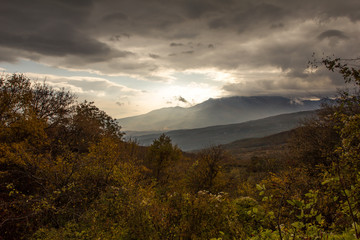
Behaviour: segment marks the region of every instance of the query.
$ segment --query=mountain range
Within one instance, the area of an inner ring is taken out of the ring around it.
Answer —
[[[167,131],[181,129],[187,129],[200,128],[217,125],[222,125],[238,123],[259,119],[286,113],[314,110],[320,108],[321,104],[330,101],[329,99],[315,100],[297,100],[289,98],[277,96],[263,96],[243,97],[237,96],[235,97],[230,97],[214,99],[211,98],[206,101],[188,108],[174,107],[164,108],[152,111],[146,114],[119,119],[118,121],[124,131]]]
[[[294,113],[284,114],[246,122],[234,124],[220,125],[208,127],[191,129],[177,130],[163,132],[172,139],[173,144],[175,144],[184,151],[191,151],[209,147],[214,145],[225,144],[238,140],[250,138],[259,138],[286,131],[296,128],[303,120],[314,116],[316,112],[315,110],[311,111],[303,111]],[[139,132],[137,136],[132,135],[137,141],[141,145],[145,146],[149,145],[163,133],[158,131],[157,133],[141,135]]]

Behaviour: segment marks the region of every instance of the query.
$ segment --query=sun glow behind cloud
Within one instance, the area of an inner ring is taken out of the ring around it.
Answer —
[[[200,103],[212,97],[216,97],[221,96],[221,91],[214,87],[212,87],[204,83],[192,82],[186,86],[181,86],[171,85],[160,89],[158,93],[161,98],[157,99],[160,101],[164,101],[171,106],[179,106],[188,107],[195,104]],[[179,96],[186,99],[187,103],[181,102],[173,99]]]

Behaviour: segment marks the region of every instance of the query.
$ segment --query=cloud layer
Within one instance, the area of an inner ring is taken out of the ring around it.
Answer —
[[[356,0],[320,0],[316,1],[260,0],[151,0],[125,0],[121,1],[107,0],[83,0],[79,1],[61,0],[14,0],[3,2],[0,11],[0,62],[15,62],[20,59],[27,59],[52,66],[73,70],[89,71],[105,76],[129,76],[143,81],[168,83],[184,85],[183,79],[175,77],[176,73],[189,71],[204,74],[210,87],[217,87],[220,95],[270,95],[293,94],[297,95],[330,94],[343,82],[323,70],[309,74],[305,66],[313,53],[346,57],[357,57],[359,52],[360,22],[360,2]],[[73,82],[72,86],[85,87],[83,83]]]

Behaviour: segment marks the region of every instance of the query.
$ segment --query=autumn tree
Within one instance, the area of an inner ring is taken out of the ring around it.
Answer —
[[[91,152],[90,147],[106,138],[115,144],[120,144],[122,134],[116,121],[91,103],[86,102],[78,104],[74,95],[62,89],[56,90],[50,87],[45,83],[34,83],[20,73],[9,76],[1,76],[0,81],[0,189],[1,204],[0,217],[0,235],[8,239],[17,239],[34,231],[43,224],[59,226],[69,217],[79,216],[77,212],[70,210],[69,206],[77,207],[79,202],[91,203],[82,199],[92,199],[80,194],[81,191],[76,192],[76,183],[80,183],[82,171],[84,170],[84,154]],[[108,179],[106,167],[102,178]],[[109,165],[118,163],[109,161]],[[82,182],[81,187],[87,187]]]
[[[179,160],[181,156],[181,151],[178,147],[173,145],[170,137],[163,134],[157,139],[155,139],[148,149],[147,162],[148,167],[153,171],[153,175],[158,182],[162,181],[166,181],[169,176],[166,173],[166,169],[172,164]]]
[[[348,218],[351,222],[357,238],[360,238],[360,231],[359,227],[360,219],[360,200],[359,196],[360,188],[360,97],[359,93],[360,79],[360,73],[359,58],[355,59],[327,58],[321,62],[331,71],[335,71],[341,74],[346,83],[353,84],[354,88],[350,91],[342,91],[339,100],[339,109],[333,114],[337,121],[335,127],[340,137],[339,142],[334,151],[338,156],[329,168],[325,169],[324,176],[325,181],[322,183],[327,186],[330,192],[337,195],[336,202],[339,204],[340,210],[344,215],[344,219]]]
[[[347,235],[360,237],[359,230],[359,202],[360,144],[359,129],[360,99],[359,95],[360,75],[360,70],[357,64],[358,59],[325,58],[320,63],[330,70],[339,73],[346,83],[353,84],[350,90],[341,91],[335,104],[331,106],[326,106],[320,110],[315,118],[308,120],[296,131],[290,147],[290,157],[293,161],[287,176],[281,176],[282,172],[271,176],[265,181],[263,186],[259,185],[261,195],[265,196],[262,200],[266,202],[263,206],[270,205],[271,212],[278,213],[274,215],[277,222],[278,238],[283,239],[291,235],[300,238],[305,237],[316,240],[316,236],[325,236],[324,231],[329,230],[339,233],[346,232]],[[287,183],[284,187],[278,186],[277,182]]]
[[[116,120],[112,118],[103,111],[96,107],[93,102],[88,102],[86,101],[75,106],[70,121],[67,131],[62,137],[64,141],[68,141],[69,147],[71,147],[73,151],[82,152],[87,152],[90,145],[99,141],[103,137],[108,137],[113,138],[114,141],[121,139],[123,135],[121,131],[121,127],[117,124]]]
[[[335,119],[334,114],[338,108],[336,105],[332,105],[324,105],[321,109],[317,111],[314,117],[304,120],[301,126],[295,129],[292,133],[289,143],[289,149],[291,162],[294,167],[301,167],[307,170],[312,177],[317,177],[321,171],[320,166],[329,166],[333,160],[338,156],[334,151],[335,146],[339,143],[340,136],[335,128],[337,120]]]
[[[187,181],[188,188],[193,192],[197,192],[201,190],[204,190],[216,193],[224,184],[224,180],[223,176],[224,172],[223,165],[226,160],[227,160],[228,156],[221,146],[215,146],[202,150],[197,154],[196,160],[190,170],[188,174]]]

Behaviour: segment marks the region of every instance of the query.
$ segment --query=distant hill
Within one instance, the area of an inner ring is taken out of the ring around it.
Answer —
[[[314,115],[317,111],[303,111],[294,113],[277,115],[272,117],[235,124],[221,125],[201,128],[182,130],[178,130],[165,132],[166,135],[170,136],[174,144],[176,144],[184,151],[190,151],[208,147],[214,145],[230,143],[234,141],[249,138],[255,138],[262,137],[290,130],[298,126],[301,121]],[[159,138],[161,132],[153,134],[141,135],[139,134],[135,137],[141,145],[150,145],[154,139]]]
[[[119,119],[119,123],[125,131],[166,131],[180,129],[191,129],[217,125],[221,125],[237,123],[273,116],[285,113],[314,110],[320,108],[321,104],[329,100],[309,101],[311,100],[297,101],[289,98],[274,96],[255,96],[253,97],[231,97],[215,99],[210,99],[204,102],[189,108],[174,107],[158,109],[142,115]]]
[[[285,131],[267,136],[263,137],[255,138],[249,138],[245,139],[237,140],[233,142],[229,143],[223,145],[223,148],[229,150],[234,151],[238,149],[246,149],[261,148],[265,148],[282,145],[286,144],[290,138],[294,131],[293,129],[291,130]]]

